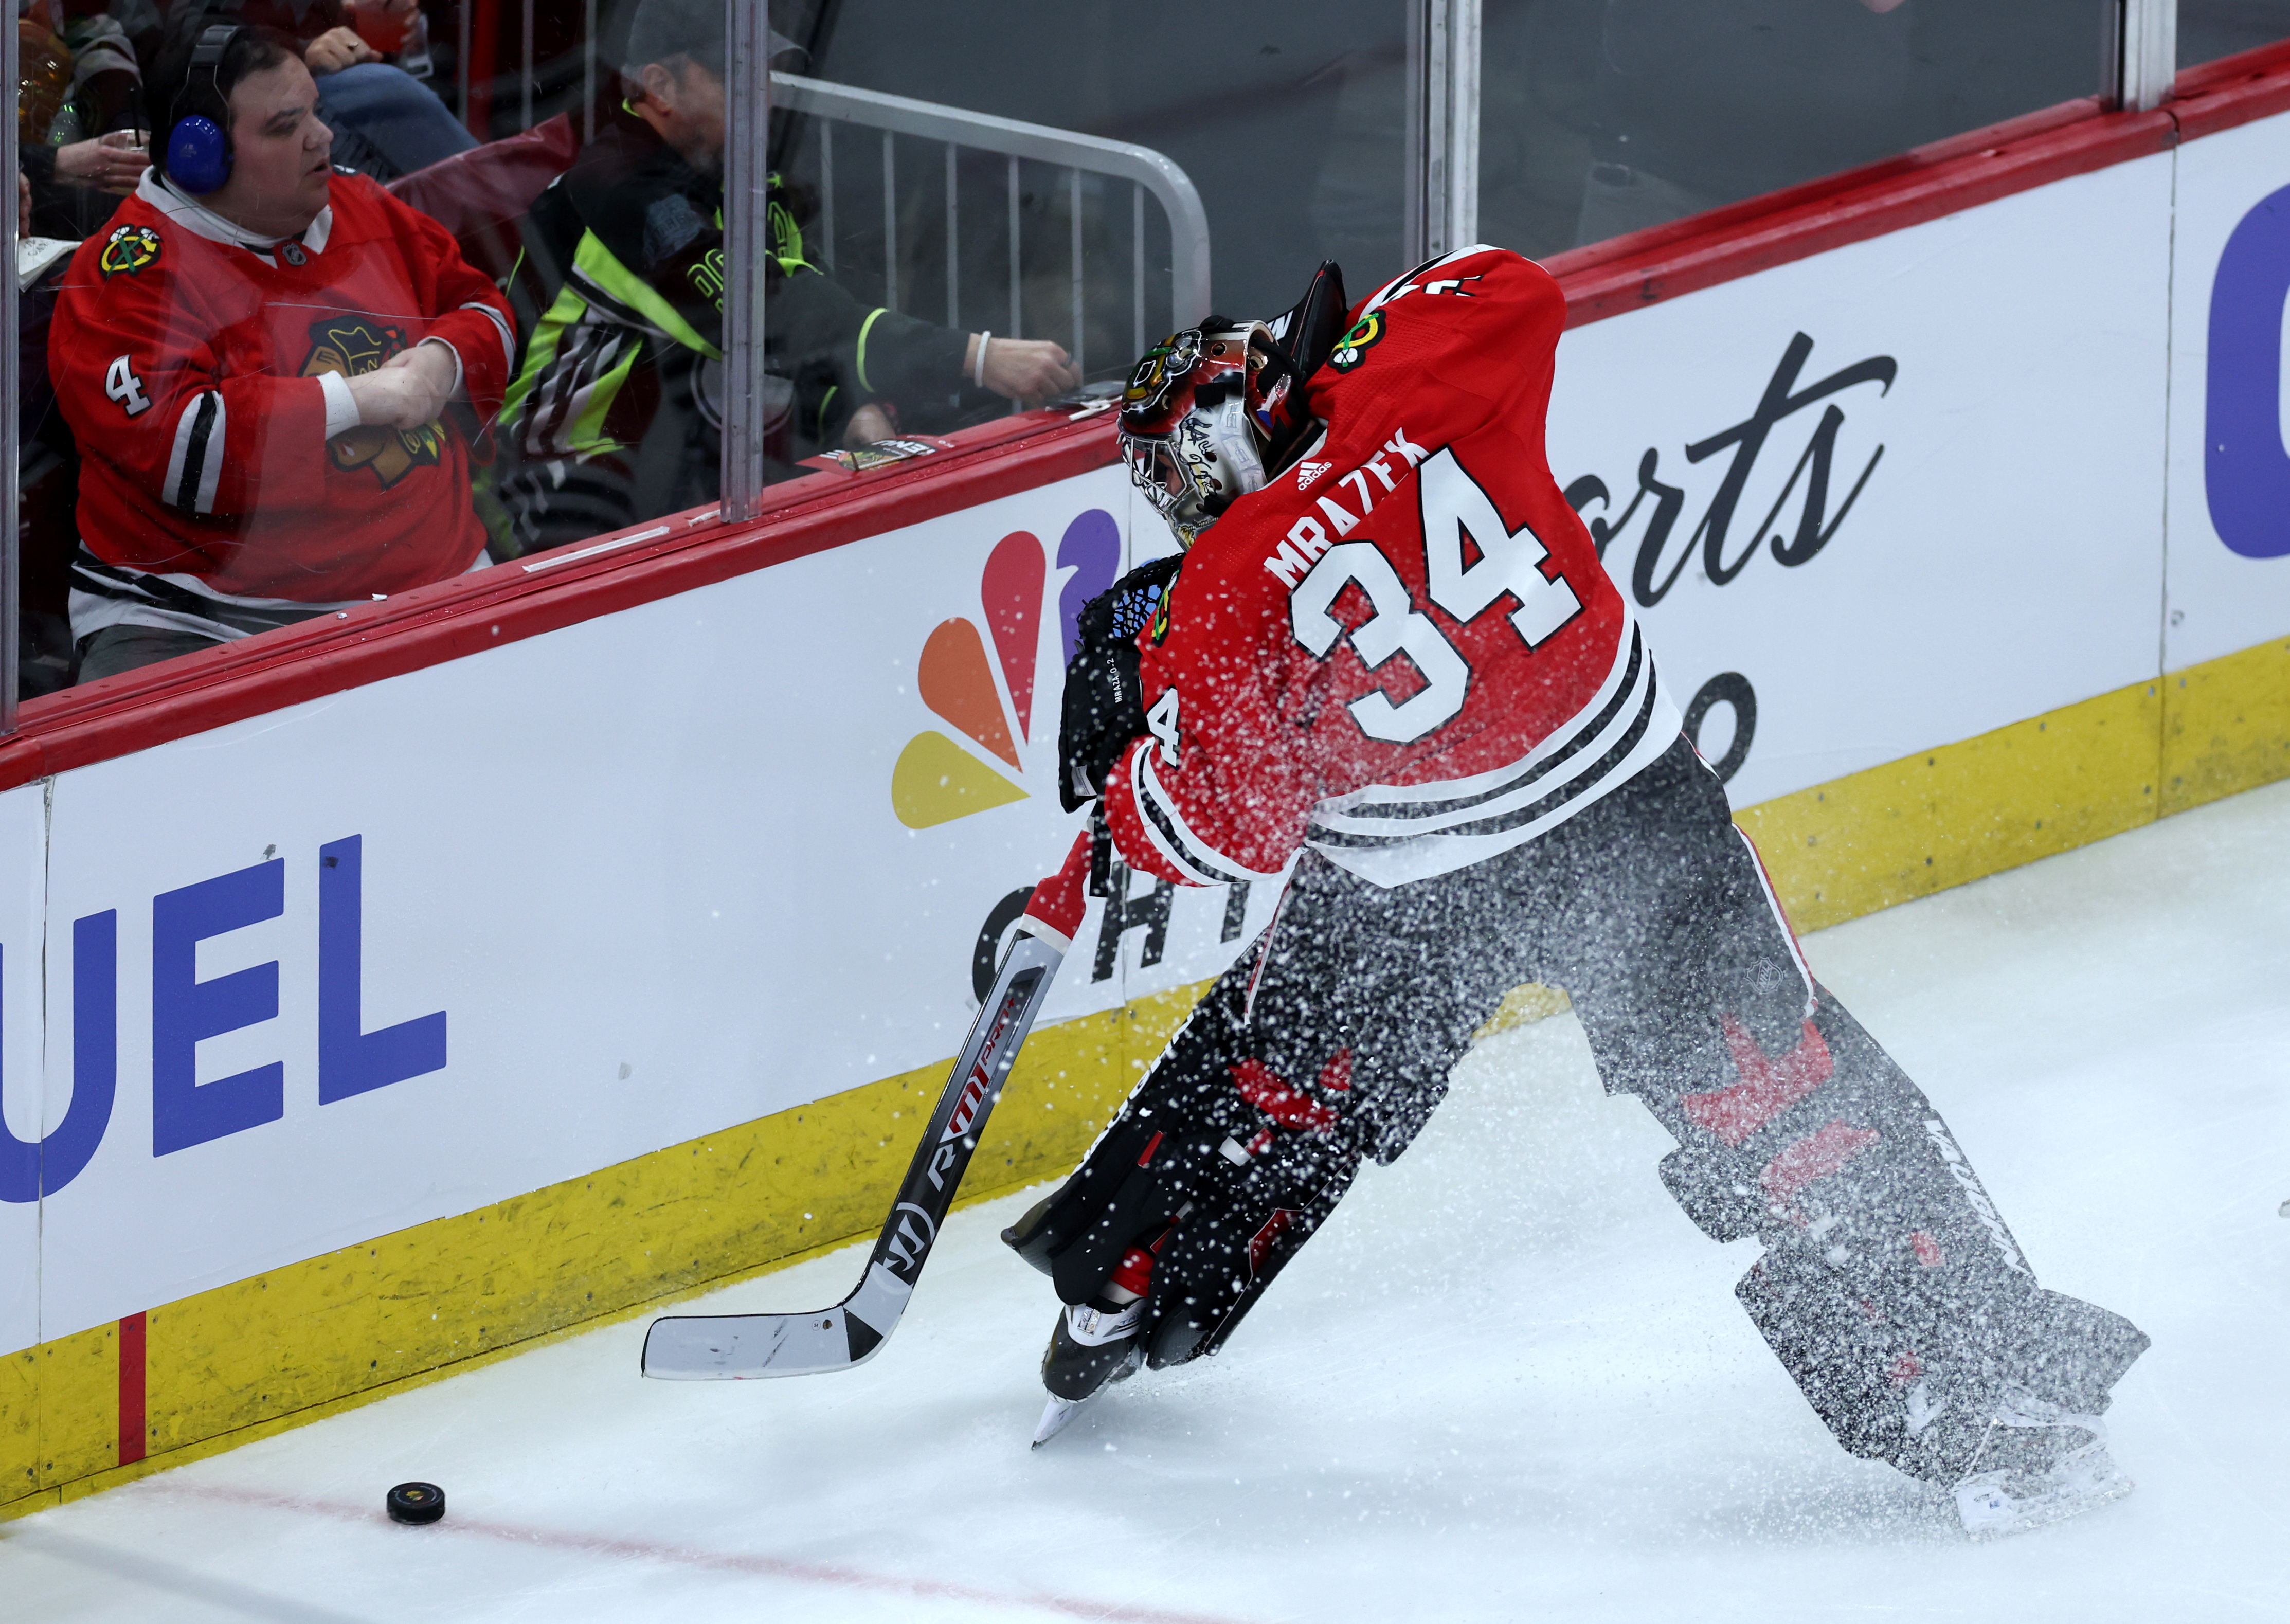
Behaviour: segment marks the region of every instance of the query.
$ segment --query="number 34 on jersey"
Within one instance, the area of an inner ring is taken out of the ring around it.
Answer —
[[[1423,686],[1397,703],[1379,688],[1345,707],[1364,733],[1384,743],[1406,744],[1420,740],[1462,711],[1473,676],[1469,660],[1412,595],[1383,542],[1291,537],[1306,557],[1318,556],[1289,596],[1290,623],[1296,642],[1320,660],[1346,640],[1371,673],[1403,653],[1421,676]],[[1423,460],[1417,473],[1422,548],[1421,573],[1429,600],[1466,630],[1505,601],[1517,604],[1503,616],[1528,653],[1541,646],[1581,612],[1581,604],[1565,578],[1542,572],[1549,551],[1527,526],[1509,530],[1490,498],[1448,447]],[[1360,588],[1371,612],[1349,629],[1333,613],[1338,599],[1352,586]]]

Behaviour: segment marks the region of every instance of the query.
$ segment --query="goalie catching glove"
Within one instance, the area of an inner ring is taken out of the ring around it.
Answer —
[[[1060,732],[1060,791],[1064,810],[1074,812],[1101,794],[1106,777],[1131,741],[1148,732],[1137,638],[1162,612],[1183,557],[1179,555],[1145,564],[1085,604],[1077,620],[1077,650],[1066,673]]]

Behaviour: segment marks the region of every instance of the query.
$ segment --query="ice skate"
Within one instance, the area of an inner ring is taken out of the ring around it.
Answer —
[[[1031,1442],[1037,1448],[1065,1428],[1077,1411],[1103,1389],[1133,1375],[1144,1363],[1143,1331],[1155,1253],[1170,1231],[1165,1229],[1146,1244],[1130,1246],[1111,1276],[1087,1304],[1062,1307],[1043,1358],[1042,1377],[1051,1396]]]
[[[1041,1374],[1051,1396],[1032,1439],[1037,1448],[1062,1429],[1083,1405],[1106,1388],[1129,1377],[1144,1363],[1141,1334],[1146,1304],[1142,1296],[1131,1296],[1125,1304],[1109,1300],[1115,1295],[1130,1295],[1109,1283],[1105,1293],[1089,1304],[1061,1308],[1044,1357]]]
[[[1988,1537],[2026,1532],[2096,1508],[2128,1494],[2134,1485],[2109,1455],[2104,1424],[2098,1416],[2070,1412],[2026,1393],[2007,1393],[1991,1422],[1971,1473],[1954,1487],[1959,1521],[1969,1534]]]

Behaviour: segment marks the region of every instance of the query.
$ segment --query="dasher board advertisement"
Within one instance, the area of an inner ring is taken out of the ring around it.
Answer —
[[[1549,430],[1552,469],[1601,540],[1607,569],[1640,612],[1665,677],[1693,718],[1701,695],[1704,756],[1726,759],[1750,708],[1755,732],[1727,786],[1736,806],[1752,804],[2156,676],[2171,260],[2171,156],[2166,153],[2126,163],[1572,331],[1563,339]]]
[[[533,638],[63,774],[5,799],[22,875],[45,876],[5,920],[7,1121],[14,1141],[67,1132],[90,1152],[36,1207],[10,1190],[4,1245],[38,1221],[40,1266],[8,1276],[41,1282],[36,1328],[10,1307],[11,1346],[52,1338],[426,1220],[464,1212],[916,1067],[950,1054],[972,1020],[975,948],[995,904],[1055,866],[1079,822],[1054,796],[1055,722],[1070,613],[1122,569],[1129,514],[1126,478],[1110,468]],[[1209,973],[1229,952],[1226,894],[1180,896],[1100,947],[1097,907],[1047,1013],[1061,1020]],[[84,1105],[97,1071],[116,1079],[101,1122]],[[1260,926],[1274,899],[1260,895],[1229,934]]]
[[[2290,448],[2286,448],[2286,295],[2290,295],[2290,117],[2275,117],[2190,141],[2179,151],[2172,367],[2169,535],[2164,665],[2174,670],[2290,634]]]

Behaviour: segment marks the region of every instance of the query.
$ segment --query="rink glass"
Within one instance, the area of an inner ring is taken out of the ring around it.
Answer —
[[[1539,257],[1596,243],[1891,156],[1925,143],[2105,90],[2113,84],[2113,0],[1483,0],[1480,236]]]
[[[769,9],[771,68],[841,90],[910,98],[957,122],[1009,121],[1154,154],[1197,191],[1202,228],[1193,235],[1157,196],[1093,163],[1013,156],[985,137],[955,141],[821,112],[793,96],[770,112],[769,169],[781,179],[775,252],[798,253],[853,300],[934,324],[957,346],[973,332],[1059,342],[1093,380],[1117,380],[1149,339],[1210,312],[1245,317],[1285,307],[1318,259],[1340,260],[1357,298],[1422,249],[1476,238],[1545,256],[1756,196],[2037,109],[2114,92],[2119,76],[2116,0],[1332,0],[1329,5],[1238,8],[1192,0],[1150,7],[1027,0],[951,8],[909,0],[785,0]],[[428,56],[406,61],[482,141],[512,137],[563,116],[569,142],[592,141],[621,115],[630,0],[534,7],[492,0],[452,0],[430,7]],[[57,416],[46,379],[57,267],[30,279],[19,301],[18,386],[7,389],[20,524],[1,576],[1,727],[12,725],[14,697],[54,692],[75,668],[68,603],[79,449]],[[941,435],[1013,410],[956,366],[885,391],[842,376],[855,362],[774,340],[760,390],[730,391],[716,358],[695,369],[702,396],[736,393],[760,429],[759,479],[803,474],[888,420],[902,434]],[[20,31],[7,76],[22,85],[10,136],[50,143],[134,120],[138,107],[58,82],[57,52]],[[2174,44],[2182,68],[2290,37],[2290,0],[2180,0]],[[1478,108],[1459,111],[1460,143],[1432,152],[1438,117],[1423,112],[1433,37],[1477,42]],[[1476,135],[1477,222],[1451,221],[1454,241],[1409,212]],[[571,524],[584,535],[652,524],[722,495],[704,475],[675,491]],[[881,416],[800,424],[789,404],[801,388],[880,394]],[[66,211],[46,197],[36,230],[73,239],[107,227],[110,200],[98,193]],[[1188,294],[1181,264],[1197,236],[1213,274]],[[65,18],[50,0],[24,24],[34,35]],[[503,560],[524,550],[508,535],[485,557]]]
[[[504,281],[523,335],[543,331],[580,237],[565,238],[552,279],[534,276],[541,248],[478,206],[504,160],[486,147],[410,176],[396,166],[384,128],[360,125],[329,106],[323,76],[308,127],[332,132],[332,153],[436,222],[436,240],[372,231],[392,217],[340,175],[331,180],[332,227],[275,243],[264,265],[201,238],[196,215],[134,215],[132,172],[105,188],[36,188],[27,255],[45,255],[40,239],[90,246],[49,263],[27,256],[17,329],[18,586],[7,620],[21,646],[4,664],[28,699],[95,676],[122,674],[450,580],[469,570],[715,506],[725,382],[719,307],[727,280],[715,230],[753,212],[719,195],[723,136],[706,137],[708,91],[692,80],[678,133],[698,156],[689,212],[701,235],[674,266],[647,268],[686,320],[661,371],[686,383],[675,477],[647,478],[632,453],[576,507],[555,471],[562,452],[497,430],[500,455],[487,465],[466,391],[420,424],[348,423],[324,415],[320,375],[359,376],[419,344],[436,322]],[[126,53],[159,77],[170,36],[84,36],[84,21],[45,3],[22,25],[87,69],[66,84],[60,107],[20,99],[20,140],[53,146],[140,124],[148,110],[140,93],[116,94],[103,69]],[[644,131],[618,72],[601,69],[585,49],[531,77],[543,92],[530,122],[566,115],[568,156],[581,136]],[[450,58],[424,81],[396,66],[361,70],[402,75],[392,93],[441,124],[468,116],[481,137],[510,138],[525,127],[522,102],[467,96]],[[572,515],[546,534],[518,529],[513,481],[522,469]],[[296,226],[246,218],[228,182],[169,205],[205,204],[268,244]],[[252,85],[289,73],[274,65],[236,86],[236,180],[257,173],[263,149],[242,121]],[[633,453],[630,412],[597,404],[586,444]],[[328,496],[272,465],[284,439],[304,450]],[[106,290],[150,292],[157,301],[114,331]],[[484,350],[496,374],[506,362],[500,329],[436,335]],[[818,447],[784,431],[771,449],[780,478]],[[86,640],[132,628],[139,645],[124,662]],[[212,422],[174,432],[202,395],[221,403]],[[516,13],[476,7],[470,21],[516,29]],[[458,254],[465,284],[447,292],[444,268]],[[238,476],[258,462],[268,472],[234,495]],[[709,58],[705,7],[694,55]],[[230,337],[260,330],[268,347]],[[342,479],[365,481],[347,503]],[[623,359],[645,342],[624,333]],[[308,284],[287,297],[281,276]]]
[[[2290,0],[2179,0],[2176,20],[2176,62],[2183,69],[2290,37]]]

